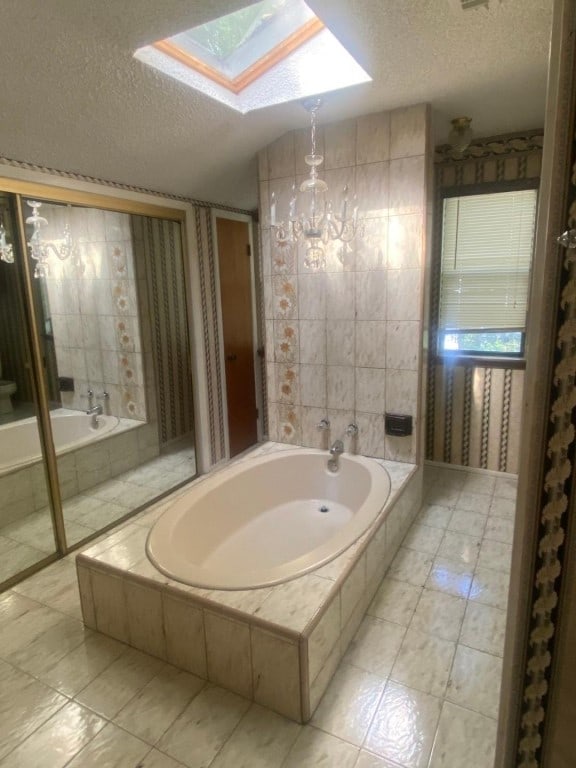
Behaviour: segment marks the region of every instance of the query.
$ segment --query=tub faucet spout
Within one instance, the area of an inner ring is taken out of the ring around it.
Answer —
[[[92,416],[91,426],[95,428],[98,427],[99,422],[98,421],[98,416],[103,414],[103,408],[101,404],[97,404],[89,408],[86,412],[87,415]]]
[[[339,468],[339,459],[340,455],[344,452],[344,446],[342,440],[336,440],[331,446],[329,450],[330,455],[330,459],[328,461],[328,469],[333,472],[337,472]]]

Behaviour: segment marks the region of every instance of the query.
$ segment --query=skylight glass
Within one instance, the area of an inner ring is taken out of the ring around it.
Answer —
[[[242,112],[345,87],[371,79],[329,31],[303,0],[263,0],[257,3],[137,50],[134,56],[167,74]]]

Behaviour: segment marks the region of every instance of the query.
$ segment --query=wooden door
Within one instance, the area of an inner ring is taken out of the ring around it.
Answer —
[[[230,455],[234,456],[257,442],[257,414],[255,388],[254,354],[252,307],[251,259],[248,222],[217,217],[217,237],[224,346]]]

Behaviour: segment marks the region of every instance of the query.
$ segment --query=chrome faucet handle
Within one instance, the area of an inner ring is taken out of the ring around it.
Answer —
[[[103,394],[97,395],[97,399],[106,400],[110,398],[110,394],[108,392],[104,391],[101,393]]]
[[[358,435],[359,429],[357,425],[353,423],[350,423],[346,429],[346,435],[350,437],[354,437]]]
[[[317,429],[321,431],[325,431],[330,429],[330,422],[328,419],[324,418],[320,420],[320,421],[316,426]]]

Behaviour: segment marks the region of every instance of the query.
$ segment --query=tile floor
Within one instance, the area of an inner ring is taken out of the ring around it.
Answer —
[[[76,496],[64,501],[63,510],[68,543],[74,545],[125,516],[131,511],[188,479],[192,478],[196,471],[193,446],[185,445],[176,447],[164,454],[114,478],[93,487]],[[0,528],[0,583],[44,558],[55,551],[50,511],[47,507],[28,515],[17,521]]]
[[[512,479],[429,467],[426,503],[408,534],[334,678],[309,725],[302,726],[165,663],[84,628],[81,622],[73,556],[65,558],[0,596],[0,768],[91,768],[311,768],[492,768],[496,728],[516,483]]]

